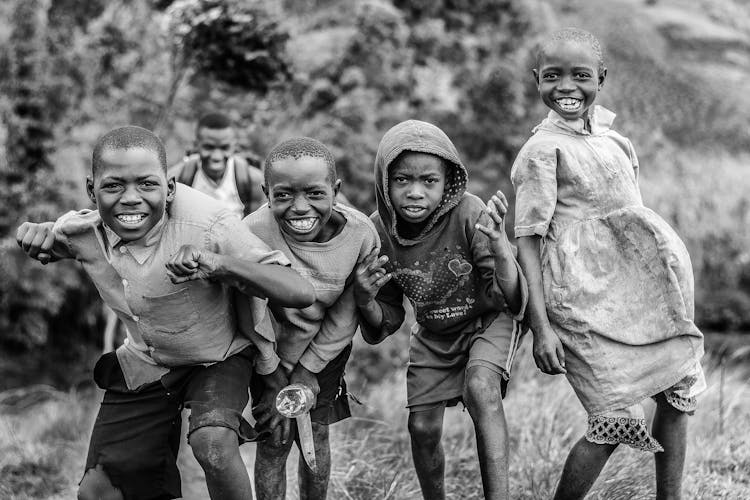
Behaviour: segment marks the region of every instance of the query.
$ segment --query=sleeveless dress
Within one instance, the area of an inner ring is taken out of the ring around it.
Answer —
[[[648,451],[660,451],[662,446],[648,433],[641,402],[662,392],[673,406],[688,413],[695,409],[695,395],[706,388],[699,360],[703,354],[703,336],[693,322],[693,276],[689,255],[678,235],[661,217],[643,205],[638,185],[638,161],[630,141],[610,128],[615,114],[597,105],[590,117],[591,133],[584,129],[583,120],[567,121],[552,111],[521,150],[510,173],[516,193],[516,237],[535,235],[542,236],[542,277],[548,318],[565,349],[567,377],[590,418],[586,438],[595,443],[622,443]]]

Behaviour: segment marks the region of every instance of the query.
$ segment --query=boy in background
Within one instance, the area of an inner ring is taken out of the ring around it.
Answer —
[[[224,203],[241,218],[257,209],[265,200],[262,190],[263,178],[259,165],[251,165],[246,158],[238,154],[236,132],[229,118],[222,113],[210,113],[201,117],[197,123],[194,152],[185,156],[181,162],[171,167],[167,173],[179,182],[192,187]]]
[[[318,468],[317,475],[310,470],[300,452],[299,473],[300,498],[326,499],[330,470],[329,425],[350,416],[343,371],[351,351],[351,340],[358,325],[358,315],[353,296],[354,269],[369,254],[377,255],[379,242],[376,230],[368,218],[356,210],[336,202],[341,182],[337,177],[333,155],[321,142],[310,138],[299,137],[284,141],[274,147],[266,159],[264,191],[269,203],[243,220],[250,230],[274,250],[281,251],[291,262],[292,268],[313,283],[317,300],[309,307],[274,311],[277,351],[282,367],[261,383],[254,379],[252,386],[253,399],[262,401],[254,410],[257,421],[265,423],[276,412],[273,403],[277,393],[287,383],[302,383],[312,388],[318,399],[310,413]],[[255,492],[260,500],[286,498],[286,463],[292,442],[278,426],[273,439],[258,443],[255,466]],[[271,364],[262,374],[274,368]]]
[[[463,401],[474,423],[485,499],[508,499],[508,437],[502,401],[520,336],[519,322],[524,312],[527,294],[526,285],[502,224],[508,206],[500,191],[486,204],[466,191],[467,173],[452,142],[438,126],[410,119],[391,128],[380,142],[375,161],[376,196],[378,211],[371,216],[382,242],[381,257],[371,256],[358,268],[355,289],[356,300],[363,318],[361,330],[366,341],[376,344],[398,329],[404,319],[403,296],[408,297],[414,307],[417,322],[412,329],[407,376],[408,425],[414,462],[423,496],[427,500],[444,500],[444,453],[440,442],[445,408]]]
[[[29,256],[44,263],[70,257],[80,262],[104,300],[127,327],[127,340],[115,351],[103,355],[94,367],[94,379],[105,392],[92,432],[84,475],[79,488],[80,499],[157,499],[181,497],[180,478],[176,463],[181,431],[181,408],[190,407],[189,443],[204,472],[212,499],[252,499],[250,480],[239,452],[239,444],[254,438],[254,429],[242,418],[256,350],[251,339],[240,334],[232,305],[234,292],[230,284],[251,296],[275,300],[281,306],[304,307],[312,303],[314,293],[309,283],[288,267],[289,261],[279,252],[273,251],[243,226],[240,220],[218,202],[166,176],[166,154],[162,142],[149,130],[131,126],[109,131],[94,146],[91,177],[86,182],[87,193],[98,209],[66,213],[54,223],[23,223],[17,231],[17,242]],[[244,303],[260,329],[265,302]],[[263,338],[250,324],[247,333],[262,345]]]

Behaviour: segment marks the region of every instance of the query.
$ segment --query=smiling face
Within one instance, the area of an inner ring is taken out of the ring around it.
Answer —
[[[217,129],[202,127],[197,130],[196,144],[201,160],[201,165],[204,172],[208,177],[217,182],[222,179],[226,169],[228,159],[234,154],[236,142],[234,130],[230,127]]]
[[[340,180],[332,181],[329,167],[323,158],[302,156],[297,159],[290,157],[277,159],[266,166],[266,184],[263,189],[268,198],[270,209],[281,229],[295,240],[305,242],[325,242],[337,233],[342,221],[339,217],[332,216],[335,197],[341,184]]]
[[[545,49],[544,53],[540,59],[538,68],[534,70],[534,74],[540,96],[545,105],[567,120],[572,120],[587,117],[589,109],[593,104],[606,76],[606,68],[599,68],[600,63],[592,47],[584,43],[572,40],[564,40]]]
[[[173,199],[175,191],[175,179],[167,180],[165,172],[157,154],[149,149],[139,148],[119,149],[109,148],[102,151],[99,164],[92,178],[87,179],[87,191],[91,200],[96,204],[103,222],[109,227],[125,242],[132,242],[143,238],[163,217],[167,202]]]
[[[438,207],[442,200],[447,175],[445,161],[438,157],[431,154],[407,151],[401,154],[394,162],[389,169],[388,182],[389,197],[395,211],[408,233],[418,233],[427,221],[430,216]]]

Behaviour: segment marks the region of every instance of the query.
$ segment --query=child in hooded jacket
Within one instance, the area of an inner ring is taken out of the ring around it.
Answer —
[[[444,499],[444,454],[440,443],[445,408],[464,401],[474,423],[485,497],[489,499],[508,497],[508,439],[502,401],[520,336],[519,321],[523,314],[527,295],[525,282],[502,225],[508,204],[500,191],[485,205],[479,198],[466,192],[467,172],[452,142],[440,128],[422,121],[407,120],[391,128],[381,140],[375,162],[377,211],[371,216],[382,242],[380,257],[373,253],[358,268],[354,294],[362,316],[361,331],[367,342],[377,343],[398,329],[404,320],[403,297],[408,297],[418,320],[411,331],[407,377],[408,423],[414,462],[424,499]]]

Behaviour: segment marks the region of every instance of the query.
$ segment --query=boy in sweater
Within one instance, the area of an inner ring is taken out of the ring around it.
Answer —
[[[403,295],[409,298],[415,310],[417,322],[412,329],[407,376],[408,423],[414,463],[425,500],[444,500],[444,454],[440,443],[445,408],[463,400],[474,423],[485,499],[508,498],[508,438],[502,401],[520,336],[519,323],[526,305],[527,287],[502,225],[508,202],[499,191],[487,205],[466,191],[467,173],[452,142],[438,126],[410,119],[391,128],[381,140],[375,162],[377,212],[371,216],[382,242],[381,257],[371,257],[358,268],[355,295],[363,320],[361,327],[365,340],[375,344],[398,329],[404,318]]]
[[[281,363],[269,359],[256,365],[256,370],[266,376],[263,383],[252,382],[253,399],[262,401],[253,411],[259,423],[265,423],[277,416],[273,404],[276,394],[287,383],[303,383],[312,389],[318,400],[310,413],[318,470],[316,474],[310,470],[300,454],[299,473],[300,498],[322,499],[326,497],[330,468],[328,425],[350,416],[343,371],[351,350],[351,340],[358,325],[358,315],[353,293],[354,269],[366,256],[377,253],[379,242],[376,230],[368,218],[356,210],[335,201],[341,182],[337,177],[333,155],[323,144],[311,138],[299,137],[284,141],[274,147],[265,160],[265,192],[269,203],[244,219],[245,224],[272,249],[281,251],[291,262],[292,269],[310,280],[315,290],[316,300],[311,306],[303,308],[277,308],[273,311],[277,353]],[[255,466],[256,492],[260,500],[286,498],[286,463],[292,441],[287,439],[282,426],[277,426],[273,438],[258,444]]]

